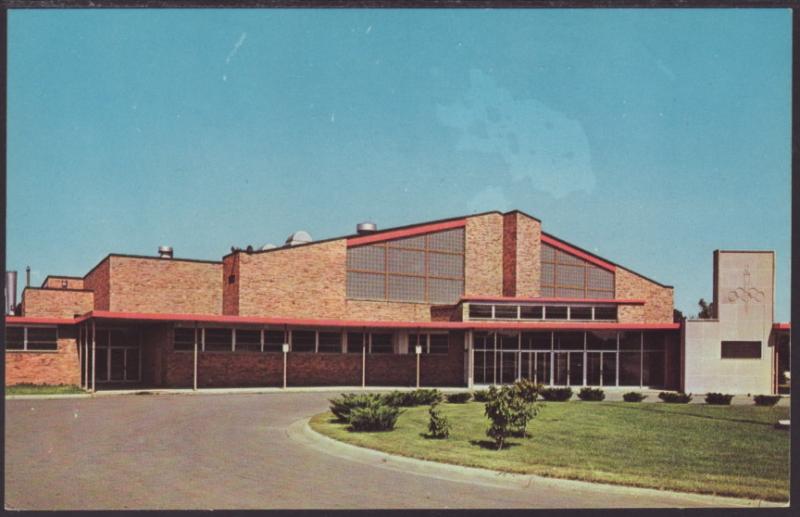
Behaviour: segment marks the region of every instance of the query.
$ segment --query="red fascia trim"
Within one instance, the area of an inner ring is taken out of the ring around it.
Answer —
[[[773,325],[773,329],[778,330],[790,330],[791,328],[791,323],[774,323]]]
[[[423,225],[399,230],[389,231],[369,235],[354,237],[347,239],[347,247],[351,247],[389,240],[408,237],[450,229],[466,227],[466,219],[457,220]]]
[[[549,236],[542,234],[541,237],[541,242],[548,244],[572,255],[594,264],[602,268],[615,273],[616,266],[607,262],[590,255]]]
[[[559,303],[577,303],[596,304],[601,303],[606,304],[629,305],[643,305],[647,302],[643,299],[597,299],[575,298],[541,297],[535,298],[513,297],[472,296],[460,298],[460,302],[481,301],[492,302],[490,301],[503,302],[518,302],[522,303],[526,302]]]
[[[75,319],[64,318],[42,317],[16,316],[6,316],[5,321],[7,325],[43,324],[70,325],[75,323]]]
[[[286,325],[316,327],[350,327],[396,329],[452,329],[457,330],[480,329],[549,329],[553,330],[616,329],[623,330],[627,329],[676,330],[680,328],[680,324],[675,323],[665,324],[577,322],[466,322],[460,321],[428,322],[378,321],[326,319],[278,318],[236,316],[177,314],[126,313],[102,311],[94,311],[76,319],[77,323],[91,318],[113,320],[178,322],[196,322],[230,324],[278,326]]]

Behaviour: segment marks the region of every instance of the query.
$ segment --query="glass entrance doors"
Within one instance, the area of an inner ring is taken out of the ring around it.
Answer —
[[[539,384],[565,386],[612,386],[665,387],[667,367],[667,336],[664,332],[598,331],[577,331],[473,332],[474,369],[472,378],[476,384],[508,384],[520,379],[529,379]]]
[[[129,329],[97,329],[96,340],[95,377],[97,383],[122,382],[139,382],[141,378],[141,349],[139,331]]]

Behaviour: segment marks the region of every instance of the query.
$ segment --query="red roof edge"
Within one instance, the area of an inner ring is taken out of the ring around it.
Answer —
[[[791,328],[791,323],[789,322],[777,322],[773,324],[773,329],[776,330],[790,330]]]
[[[166,322],[206,323],[275,326],[289,325],[293,326],[355,328],[410,329],[421,329],[488,330],[494,329],[567,330],[600,330],[607,329],[630,330],[676,330],[680,328],[679,323],[653,323],[573,322],[555,322],[461,321],[430,321],[422,322],[316,319],[240,316],[181,314],[130,313],[102,311],[93,311],[75,319],[76,324],[91,319]]]
[[[349,247],[390,240],[450,229],[464,227],[466,224],[466,219],[458,219],[460,220],[447,221],[439,223],[425,224],[409,228],[391,231],[382,232],[349,238],[347,240],[347,246]]]
[[[600,299],[578,298],[540,297],[521,297],[475,296],[465,296],[460,299],[460,302],[479,301],[516,302],[569,303],[583,303],[629,305],[643,305],[647,302],[643,299]]]
[[[613,272],[616,270],[616,266],[586,253],[571,246],[554,238],[544,234],[541,234],[541,242],[548,244],[561,250],[598,266],[609,271]]]

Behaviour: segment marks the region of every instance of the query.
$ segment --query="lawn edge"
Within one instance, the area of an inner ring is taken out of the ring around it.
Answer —
[[[755,498],[699,491],[665,489],[647,485],[640,485],[617,482],[613,480],[594,480],[572,476],[561,476],[557,475],[522,473],[511,470],[500,470],[453,462],[424,459],[414,455],[410,455],[354,444],[326,434],[323,430],[315,428],[312,424],[313,419],[328,415],[334,419],[333,414],[328,410],[312,416],[306,419],[306,427],[312,432],[322,437],[343,445],[364,451],[371,451],[393,457],[436,465],[472,469],[486,473],[527,477],[536,479],[561,480],[611,487],[622,487],[630,489],[654,491],[660,493],[698,497],[729,501],[747,506],[789,506],[790,500]]]

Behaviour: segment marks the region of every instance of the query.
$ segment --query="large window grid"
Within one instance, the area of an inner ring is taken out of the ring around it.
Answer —
[[[540,279],[542,296],[552,296],[570,298],[601,298],[610,299],[614,298],[614,273],[606,270],[547,244],[542,243],[541,254],[541,274]]]
[[[37,352],[58,351],[58,327],[31,326],[19,327],[14,327],[6,326],[5,349],[9,351],[26,351]]]
[[[347,253],[347,297],[355,299],[383,300],[425,303],[456,303],[463,293],[464,279],[464,228],[458,228],[413,237],[348,248]]]
[[[409,353],[415,353],[415,347],[418,345],[422,347],[422,354],[437,354],[444,355],[448,354],[449,348],[449,335],[446,333],[425,333],[419,334],[411,332],[408,336],[408,347]]]
[[[551,305],[481,304],[469,303],[468,308],[469,319],[474,320],[484,319],[489,320],[499,319],[508,320],[566,320],[589,321],[613,321],[617,319],[617,307],[613,305]]]
[[[531,331],[527,332],[475,332],[473,336],[474,364],[474,382],[478,384],[497,384],[512,383],[522,378],[526,378],[542,384],[573,386],[613,386],[664,387],[666,378],[667,354],[666,334],[658,332],[576,331]]]

